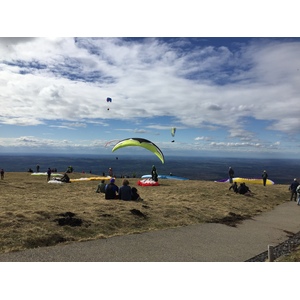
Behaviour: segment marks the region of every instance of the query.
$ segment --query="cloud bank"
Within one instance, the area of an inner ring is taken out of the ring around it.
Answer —
[[[86,128],[86,124],[119,121],[135,123],[135,132],[144,132],[146,128],[136,128],[142,119],[149,120],[156,118],[171,118],[176,126],[188,129],[222,131],[232,147],[244,142],[259,148],[267,134],[275,133],[291,140],[300,129],[299,113],[300,75],[300,39],[242,39],[226,44],[218,44],[216,39],[184,38],[0,38],[0,124],[15,126],[64,126],[71,129]],[[261,130],[265,132],[264,137],[259,135],[254,122],[265,122]],[[193,136],[194,141],[211,141],[213,137]],[[114,101],[110,104],[105,102],[106,97],[111,97]],[[109,105],[116,108],[110,114]],[[217,146],[218,142],[228,144],[224,141],[213,141]],[[151,124],[158,127],[166,124]],[[52,124],[61,120],[61,124]]]

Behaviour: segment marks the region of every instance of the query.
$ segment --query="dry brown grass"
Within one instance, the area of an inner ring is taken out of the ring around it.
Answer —
[[[263,186],[254,184],[249,186],[254,193],[254,197],[240,195],[228,190],[230,184],[205,181],[186,181],[160,180],[160,187],[141,187],[137,185],[138,179],[129,179],[131,186],[136,186],[144,202],[130,202],[115,200],[104,200],[104,194],[95,193],[98,181],[76,182],[68,184],[48,184],[45,176],[33,176],[29,173],[5,173],[5,179],[0,181],[0,252],[8,252],[30,248],[54,245],[58,243],[110,237],[116,235],[124,235],[206,222],[221,222],[234,227],[239,220],[252,217],[264,211],[270,210],[289,199],[288,187],[284,185]],[[59,225],[58,219],[66,217],[65,213],[74,213],[73,218],[83,222],[79,226]],[[89,177],[89,174],[74,173],[69,176],[72,178]],[[121,186],[122,179],[116,179],[116,185]]]

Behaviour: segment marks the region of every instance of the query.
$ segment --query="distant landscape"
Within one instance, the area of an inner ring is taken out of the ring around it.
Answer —
[[[155,165],[159,174],[167,174],[171,173],[175,175],[189,178],[189,179],[213,181],[228,178],[228,167],[233,167],[236,177],[257,178],[261,178],[262,170],[266,170],[271,180],[278,184],[290,184],[296,176],[300,178],[300,159],[262,159],[203,157],[196,157],[174,156],[167,157],[164,165],[153,155],[136,156],[122,155],[117,156],[113,155],[61,155],[45,154],[33,155],[23,154],[17,155],[13,154],[9,155],[0,154],[0,168],[2,168],[7,172],[26,172],[30,167],[36,172],[36,165],[39,164],[41,172],[45,172],[49,168],[55,168],[60,172],[66,171],[68,166],[72,166],[76,172],[81,172],[90,173],[101,175],[108,172],[108,168],[113,168],[115,176],[120,177],[124,176],[131,177],[141,177],[142,175],[149,174],[153,165]]]

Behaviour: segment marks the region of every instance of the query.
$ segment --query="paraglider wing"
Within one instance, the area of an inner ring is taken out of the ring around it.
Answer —
[[[171,134],[174,138],[176,132],[176,128],[174,127],[172,127],[171,130]]]
[[[105,147],[107,147],[112,144],[114,144],[119,141],[118,139],[114,139],[112,140],[111,140],[105,143]]]
[[[150,141],[142,138],[130,138],[119,141],[113,148],[112,151],[113,152],[121,148],[129,146],[137,146],[142,147],[152,152],[164,163],[164,156],[162,152],[160,149],[158,149],[160,148]]]
[[[112,98],[108,97],[107,100],[107,102],[112,102]]]

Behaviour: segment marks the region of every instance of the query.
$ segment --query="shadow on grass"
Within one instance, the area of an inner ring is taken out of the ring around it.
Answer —
[[[228,212],[230,213],[226,216],[222,218],[215,218],[209,221],[209,223],[218,223],[233,227],[236,227],[238,223],[239,224],[244,220],[248,219],[252,219],[252,217],[247,215],[243,216],[238,214],[232,213],[234,212]]]
[[[70,240],[68,240],[59,234],[54,233],[56,234],[51,234],[43,237],[39,237],[27,239],[25,242],[25,247],[28,248],[33,248],[49,246],[53,246],[58,244],[59,243],[63,243],[68,241]]]

